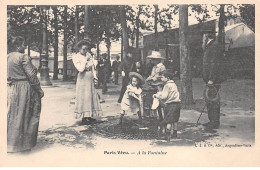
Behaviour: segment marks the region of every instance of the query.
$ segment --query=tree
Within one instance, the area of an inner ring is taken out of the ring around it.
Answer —
[[[184,104],[188,105],[193,103],[193,99],[192,82],[191,76],[190,59],[189,52],[188,39],[187,34],[188,36],[188,5],[180,5],[179,8],[179,32],[180,52],[180,65],[181,91],[181,99]]]
[[[140,22],[140,17],[142,10],[142,5],[139,5],[138,8],[138,12],[136,18],[136,48],[138,48],[139,42],[139,36]]]
[[[64,6],[64,33],[63,31],[64,37],[63,52],[63,81],[66,81],[68,79],[67,72],[67,40],[68,42],[67,37],[67,6]]]
[[[243,19],[244,23],[246,23],[246,24],[249,28],[255,32],[255,5],[253,4],[244,4],[240,5],[239,9],[241,16]]]
[[[222,4],[221,3],[220,8],[219,10],[220,14],[218,25],[219,29],[218,39],[218,43],[222,45],[221,46],[222,54],[224,54],[225,46],[225,20],[226,20],[225,16],[225,12],[224,10],[225,6],[226,5]]]
[[[123,58],[125,58],[127,54],[126,55],[128,48],[129,44],[128,43],[127,25],[126,21],[126,17],[125,6],[121,5],[123,6],[120,6],[120,16],[122,31],[123,47]]]
[[[79,14],[79,9],[78,5],[76,5],[75,14],[75,45],[78,43],[79,39],[79,30],[78,26],[79,26],[78,22]],[[76,46],[75,48],[76,50],[74,51],[78,52],[78,50]]]
[[[158,51],[159,51],[158,36],[157,23],[158,25],[158,14],[159,8],[158,10],[158,5],[154,5],[155,12],[153,13],[155,13],[154,18],[154,23],[155,37],[155,50]]]
[[[91,38],[89,36],[90,32],[89,28],[90,26],[89,18],[90,20],[89,13],[89,6],[87,5],[85,5],[84,20],[84,39],[86,39]]]
[[[39,7],[33,6],[14,6],[11,5],[7,6],[7,21],[9,26],[8,33],[8,39],[12,36],[20,36],[24,37],[28,45],[28,52],[30,56],[30,51],[31,49],[35,51],[40,52],[41,51],[42,37],[42,30],[40,10]]]
[[[53,80],[57,80],[58,78],[58,13],[57,6],[55,6],[53,7],[54,19],[54,42],[55,40],[54,45],[54,69]]]

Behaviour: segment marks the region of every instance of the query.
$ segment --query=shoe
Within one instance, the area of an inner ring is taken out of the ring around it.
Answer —
[[[105,103],[105,100],[104,99],[100,99],[100,103]]]
[[[209,122],[206,127],[207,130],[218,129],[220,125],[220,122]]]
[[[177,130],[174,130],[172,134],[171,135],[172,138],[177,138]]]
[[[208,122],[201,125],[205,126],[209,126],[207,125],[211,122]]]
[[[82,118],[82,124],[85,125],[91,125],[92,123],[87,117],[83,117],[85,118]]]
[[[171,134],[170,130],[167,129],[166,132],[166,138],[167,142],[170,142],[171,138]]]
[[[97,120],[91,117],[87,117],[88,120],[92,122],[96,122]]]

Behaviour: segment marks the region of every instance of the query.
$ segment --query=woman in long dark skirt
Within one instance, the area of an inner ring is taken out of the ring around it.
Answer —
[[[21,37],[14,37],[8,41],[9,54],[7,60],[7,79],[8,83],[7,88],[8,92],[7,93],[8,97],[7,102],[8,109],[7,126],[7,152],[16,152],[27,151],[34,147],[37,142],[37,138],[39,122],[41,110],[41,98],[45,95],[41,88],[40,83],[37,77],[37,69],[33,65],[29,56],[24,53],[25,48],[24,43],[24,39]]]

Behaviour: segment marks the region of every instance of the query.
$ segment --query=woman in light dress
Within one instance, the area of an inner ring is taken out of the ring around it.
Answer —
[[[75,109],[76,117],[77,119],[82,118],[82,121],[85,121],[87,124],[92,122],[96,118],[102,115],[102,111],[98,95],[96,90],[94,84],[97,80],[96,72],[95,68],[94,59],[92,55],[91,54],[91,48],[93,48],[93,44],[88,40],[84,39],[77,44],[79,51],[80,52],[73,56],[73,61],[74,65],[79,72],[77,77],[76,90],[76,98]]]

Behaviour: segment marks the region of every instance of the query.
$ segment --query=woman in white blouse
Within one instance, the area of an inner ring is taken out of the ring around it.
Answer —
[[[90,51],[93,46],[89,40],[81,40],[77,45],[79,51],[80,52],[73,56],[73,61],[74,65],[79,72],[77,77],[76,90],[76,99],[75,108],[76,118],[86,118],[83,120],[91,122],[94,118],[95,118],[102,115],[102,111],[98,96],[98,95],[94,86],[94,79],[98,80],[97,79],[94,62],[94,60],[90,52]]]

